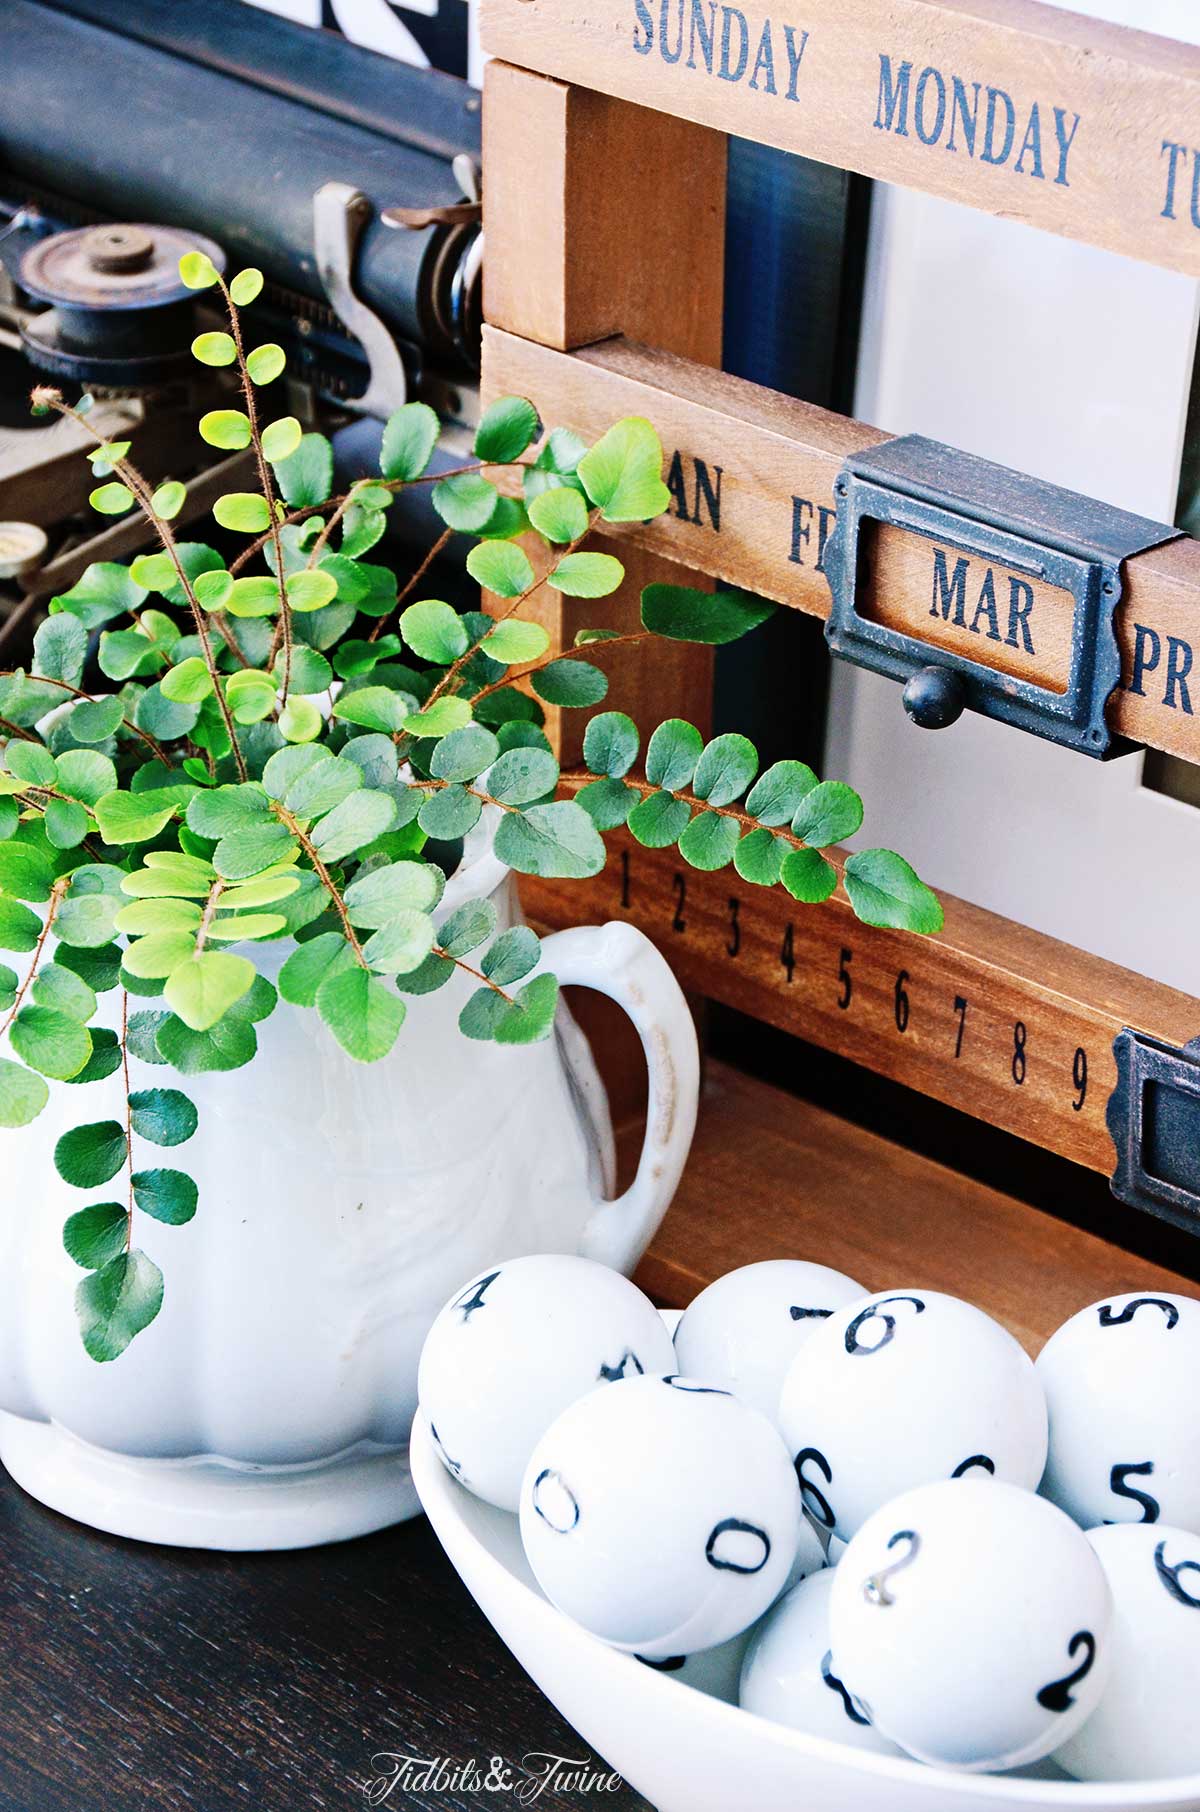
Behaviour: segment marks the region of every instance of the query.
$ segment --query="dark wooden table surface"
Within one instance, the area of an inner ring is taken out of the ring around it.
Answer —
[[[345,1812],[371,1804],[364,1790],[377,1752],[444,1760],[451,1769],[473,1760],[485,1776],[497,1756],[519,1781],[522,1757],[534,1751],[583,1760],[589,1751],[513,1660],[456,1577],[424,1518],[356,1542],[291,1554],[245,1557],[152,1547],[96,1534],[40,1507],[0,1473],[0,1812]],[[516,1793],[450,1787],[393,1792],[377,1801],[393,1812],[485,1807],[492,1812],[521,1805]],[[646,1812],[646,1802],[625,1785],[600,1795],[547,1788],[534,1803],[546,1812],[582,1812],[595,1802],[614,1812]]]

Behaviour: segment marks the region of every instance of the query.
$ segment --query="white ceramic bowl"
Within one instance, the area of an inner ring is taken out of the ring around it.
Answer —
[[[550,1605],[537,1588],[522,1552],[517,1519],[478,1500],[456,1484],[436,1454],[426,1419],[420,1412],[413,1427],[410,1461],[417,1492],[444,1549],[482,1610],[516,1658],[590,1747],[661,1812],[729,1812],[732,1806],[753,1806],[756,1812],[793,1812],[802,1805],[828,1812],[1072,1812],[1200,1812],[1200,1774],[1149,1783],[1078,1783],[1066,1780],[958,1774],[887,1756],[879,1756],[777,1725],[715,1698],[601,1644]]]

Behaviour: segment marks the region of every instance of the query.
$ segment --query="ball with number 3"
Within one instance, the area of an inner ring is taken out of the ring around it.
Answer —
[[[780,1403],[780,1426],[794,1458],[806,1509],[814,1519],[843,1538],[851,1538],[869,1515],[897,1493],[926,1482],[983,1473],[1035,1491],[1046,1461],[1047,1407],[1032,1363],[1013,1336],[969,1302],[931,1290],[882,1291],[839,1309],[813,1332],[786,1376]]]
[[[1185,1296],[1145,1292],[1115,1296],[1084,1309],[1067,1321],[1047,1342],[1035,1364],[1049,1407],[1050,1442],[1043,1492],[1086,1528],[1106,1523],[1162,1522],[1200,1534],[1200,1417],[1195,1406],[1200,1371],[1200,1301]]]

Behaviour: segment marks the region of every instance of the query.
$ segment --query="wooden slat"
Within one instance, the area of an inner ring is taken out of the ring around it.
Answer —
[[[749,886],[731,868],[708,876],[689,868],[674,850],[650,851],[623,832],[610,835],[608,867],[593,880],[562,885],[524,878],[520,886],[526,910],[534,922],[552,926],[622,918],[635,924],[664,952],[684,987],[750,1014],[1108,1176],[1116,1163],[1104,1113],[1117,1077],[1111,1044],[1120,1027],[1131,1026],[1178,1046],[1200,1031],[1200,1004],[1187,996],[961,901],[943,896],[946,927],[935,939],[871,928],[858,921],[840,892],[821,907],[799,905],[782,890]]]
[[[1021,0],[807,0],[741,0],[735,5],[704,0],[482,0],[482,36],[487,52],[571,83],[857,172],[937,195],[1189,274],[1200,275],[1200,49]]]
[[[490,394],[513,392],[531,397],[547,421],[570,426],[593,439],[622,414],[645,414],[661,433],[674,503],[663,518],[613,533],[703,573],[824,618],[829,613],[829,592],[821,557],[835,518],[834,481],[845,456],[889,438],[872,428],[658,351],[615,339],[567,355],[492,329],[485,330],[485,380]],[[1191,761],[1200,760],[1200,544],[1185,537],[1127,560],[1116,628],[1123,655],[1123,685],[1107,706],[1112,731]],[[1049,666],[1022,666],[1022,652],[1004,647],[1005,613],[999,642],[989,636],[986,615],[972,627],[977,599],[972,591],[961,630],[931,613],[934,544],[907,535],[905,558],[893,557],[886,571],[889,619],[936,644],[1050,685],[1061,683],[1068,613],[1064,594],[1043,588],[1030,620],[1049,655]]]
[[[1070,1314],[1109,1295],[1133,1290],[1200,1294],[1195,1282],[1131,1254],[789,1095],[718,1064],[709,1064],[694,1147],[672,1207],[638,1269],[636,1280],[660,1301],[683,1306],[717,1275],[763,1258],[802,1258],[828,1264],[856,1278],[869,1290],[923,1286],[965,1297],[1004,1323],[1033,1355]],[[640,1144],[640,1128],[630,1128],[623,1143]]]

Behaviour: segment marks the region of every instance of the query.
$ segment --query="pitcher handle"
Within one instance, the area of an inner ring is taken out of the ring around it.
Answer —
[[[631,1017],[642,1042],[648,1067],[649,1089],[646,1133],[634,1181],[626,1192],[612,1201],[598,1201],[583,1230],[581,1254],[624,1272],[631,1271],[656,1231],[676,1190],[691,1144],[696,1121],[699,1085],[699,1050],[693,1021],[683,994],[668,964],[648,938],[626,922],[611,922],[603,926],[582,926],[554,933],[542,940],[543,963],[563,984],[590,987],[611,997]]]

